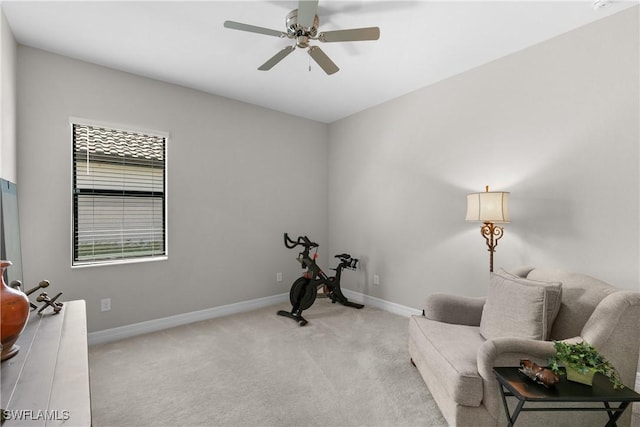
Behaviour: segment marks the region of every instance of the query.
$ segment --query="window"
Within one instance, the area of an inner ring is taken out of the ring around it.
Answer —
[[[73,265],[100,264],[153,258],[166,256],[166,136],[112,129],[104,127],[73,123]]]

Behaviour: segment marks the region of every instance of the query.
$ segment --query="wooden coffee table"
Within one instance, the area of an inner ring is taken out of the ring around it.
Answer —
[[[569,381],[563,376],[558,384],[548,389],[542,385],[537,384],[518,371],[519,367],[495,367],[493,371],[500,386],[500,390],[508,422],[508,427],[513,427],[521,411],[606,411],[609,417],[606,427],[616,427],[616,422],[628,406],[633,402],[640,402],[640,394],[627,387],[618,390],[614,389],[608,378],[599,374],[594,377],[593,386],[589,386]],[[556,405],[552,407],[545,407],[543,403],[572,403],[592,403],[597,402],[603,403],[603,407],[560,407]],[[519,402],[511,415],[505,398],[510,396],[517,398]],[[534,402],[543,404],[525,408],[525,402]],[[620,404],[612,407],[612,403]]]

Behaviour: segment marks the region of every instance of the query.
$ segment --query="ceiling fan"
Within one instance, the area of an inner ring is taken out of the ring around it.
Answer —
[[[286,17],[286,32],[241,23],[228,20],[224,22],[224,27],[228,28],[295,40],[295,45],[288,46],[277,53],[258,68],[258,70],[265,71],[269,70],[291,53],[296,47],[306,49],[311,58],[329,75],[333,74],[339,70],[336,64],[316,45],[310,45],[311,39],[326,43],[337,42],[375,40],[379,39],[380,31],[378,27],[370,27],[322,32],[318,33],[319,19],[317,15],[318,0],[299,0],[298,8],[288,13]]]

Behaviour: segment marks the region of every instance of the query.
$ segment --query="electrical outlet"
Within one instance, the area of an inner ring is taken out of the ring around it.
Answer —
[[[376,285],[380,285],[380,279],[379,275],[375,274],[373,276],[373,284]]]
[[[282,276],[282,272],[277,272],[276,274],[276,278],[277,282],[282,282],[283,278]]]
[[[111,299],[109,298],[105,298],[101,300],[101,311],[103,312],[112,310],[111,309]]]

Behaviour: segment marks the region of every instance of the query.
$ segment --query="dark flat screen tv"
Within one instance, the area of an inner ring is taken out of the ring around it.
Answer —
[[[8,285],[15,280],[23,281],[22,272],[22,263],[20,233],[18,210],[17,188],[16,184],[4,179],[0,178],[0,259],[4,260],[8,260],[12,262],[12,266],[6,269],[5,274],[5,280]]]

